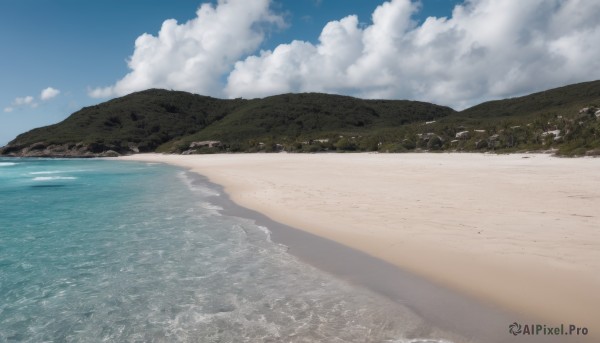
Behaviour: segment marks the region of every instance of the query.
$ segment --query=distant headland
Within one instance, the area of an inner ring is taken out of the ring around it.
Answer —
[[[285,94],[259,99],[237,99],[225,100],[178,91],[154,89],[138,92],[79,110],[60,123],[35,129],[20,135],[0,150],[0,155],[40,157],[91,157],[127,155],[142,152],[158,152],[178,154],[197,154],[239,152],[287,152],[366,151],[389,152],[449,151],[509,153],[513,152],[546,151],[565,156],[600,155],[600,80],[561,87],[521,97],[486,102],[462,111],[425,102],[401,100],[367,100],[344,96],[317,93]]]

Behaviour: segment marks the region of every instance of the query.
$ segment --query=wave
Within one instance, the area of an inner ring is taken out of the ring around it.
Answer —
[[[206,186],[193,182],[193,179],[189,176],[188,172],[182,171],[177,174],[177,177],[181,180],[187,185],[190,190],[201,193],[202,195],[209,196],[220,196],[220,193]]]
[[[12,166],[17,165],[17,163],[11,162],[0,162],[0,167],[8,166]]]
[[[271,239],[271,232],[268,228],[263,226],[257,225],[256,227],[262,231],[265,235],[268,242],[273,243],[273,241]]]
[[[30,172],[29,175],[39,175],[52,174],[56,174],[65,172],[67,171],[42,171],[38,172]]]
[[[200,202],[200,207],[201,207],[208,210],[217,211],[221,211],[225,210],[221,207],[208,202],[202,202],[201,204]]]
[[[53,176],[49,177],[37,177],[33,178],[33,181],[43,181],[60,180],[73,180],[77,179],[76,177],[66,176],[67,177],[57,176]]]
[[[87,170],[54,170],[50,171],[46,171],[30,172],[29,175],[45,175],[54,174],[69,173],[80,172],[84,172]]]

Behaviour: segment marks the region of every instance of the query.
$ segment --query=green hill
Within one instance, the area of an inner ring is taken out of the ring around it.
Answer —
[[[140,152],[195,153],[277,151],[372,151],[391,152],[414,151],[488,151],[503,152],[549,150],[565,155],[600,154],[600,80],[566,86],[516,98],[486,102],[458,113],[450,108],[422,102],[391,100],[367,100],[344,96],[315,93],[287,94],[252,100],[224,100],[182,92],[153,89],[135,93],[75,112],[61,123],[32,130],[19,136],[0,150],[0,154],[14,156],[110,156]]]
[[[468,119],[482,120],[497,119],[505,119],[509,117],[513,119],[520,118],[533,119],[537,116],[546,114],[553,115],[559,115],[576,112],[580,109],[595,103],[600,106],[600,81],[591,81],[562,87],[544,91],[525,96],[512,98],[503,100],[491,101],[480,104],[458,113],[453,117]]]
[[[548,90],[521,97],[486,102],[454,114],[439,121],[438,130],[442,126],[456,128],[461,131],[467,130],[486,129],[486,134],[472,134],[471,139],[454,144],[455,149],[478,150],[477,146],[487,150],[500,151],[553,150],[562,155],[596,154],[600,148],[600,119],[595,115],[600,107],[600,81],[591,81]]]
[[[398,127],[411,123],[430,120],[443,117],[454,113],[452,109],[423,102],[387,100],[365,100],[344,96],[313,93],[285,94],[252,101],[238,108],[221,120],[208,127],[180,140],[185,145],[193,141],[217,140],[235,144],[243,151],[249,148],[250,141],[264,140],[271,143],[271,147],[275,143],[289,144],[299,140],[303,141],[330,136],[336,136],[342,133],[359,135],[368,133],[377,128]]]
[[[365,100],[342,96],[312,93],[306,94],[288,94],[253,100],[223,100],[182,92],[153,89],[132,94],[75,112],[61,123],[32,130],[20,135],[3,149],[2,154],[38,156],[93,156],[109,151],[121,154],[135,152],[163,151],[180,152],[186,149],[188,144],[196,140],[222,140],[221,147],[237,146],[237,150],[247,150],[252,148],[257,140],[272,140],[290,144],[300,137],[338,132],[364,132],[376,127],[394,127],[417,121],[429,120],[455,113],[451,108],[411,101]]]
[[[241,100],[232,100],[228,101],[182,92],[152,89],[146,91],[135,93],[97,105],[84,108],[76,112],[60,123],[32,130],[19,136],[8,144],[8,151],[16,151],[37,143],[38,151],[49,145],[65,145],[86,147],[91,153],[98,153],[108,150],[123,152],[131,147],[142,152],[154,151],[158,146],[172,139],[196,132],[221,119],[227,114],[246,102]]]

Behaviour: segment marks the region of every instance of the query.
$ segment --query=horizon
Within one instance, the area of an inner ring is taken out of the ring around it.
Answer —
[[[78,3],[70,0],[39,4],[32,1],[9,1],[0,5],[0,21],[10,35],[0,36],[0,43],[9,47],[0,66],[3,79],[0,100],[4,116],[0,139],[0,147],[29,129],[59,122],[81,108],[138,91],[154,88],[179,90],[220,98],[259,98],[288,93],[321,93],[353,96],[357,98],[424,101],[461,110],[486,101],[521,96],[563,86],[600,79],[600,47],[588,43],[600,40],[600,24],[594,20],[600,13],[600,4],[585,0],[575,3],[558,0],[529,2],[526,6],[516,1],[505,1],[500,4],[488,0],[456,1],[425,0],[421,1],[398,0],[380,1],[370,4],[352,0],[341,6],[326,0],[306,0],[302,2],[261,0],[250,2],[235,0],[212,2],[187,0],[174,4],[162,0],[141,4],[139,0]],[[110,20],[111,26],[102,25]]]

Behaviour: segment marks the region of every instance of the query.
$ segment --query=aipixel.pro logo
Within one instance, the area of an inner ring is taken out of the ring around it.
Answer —
[[[580,327],[572,324],[568,325],[562,324],[559,326],[551,326],[539,324],[522,324],[514,322],[509,325],[509,333],[515,336],[522,335],[541,335],[548,336],[555,335],[553,336],[566,335],[579,335],[586,336],[589,332],[588,328],[584,327]]]

